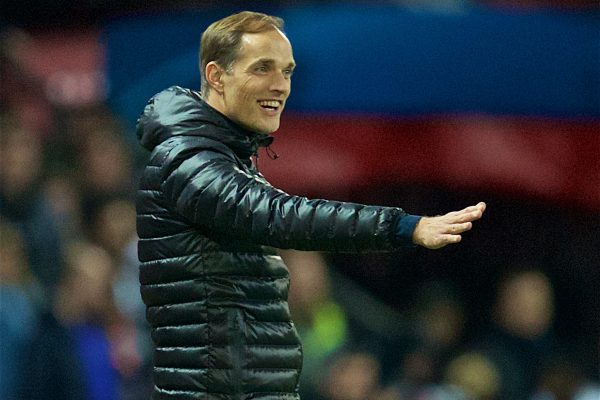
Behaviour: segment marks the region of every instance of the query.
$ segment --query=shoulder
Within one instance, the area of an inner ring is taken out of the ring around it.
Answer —
[[[229,147],[215,139],[201,136],[176,136],[167,140],[156,147],[152,154],[151,159],[156,161],[160,160],[161,164],[172,162],[176,158],[187,157],[201,153],[211,158],[223,158],[230,159],[235,162],[235,154]]]
[[[194,164],[199,165],[217,161],[235,164],[237,164],[237,157],[229,147],[218,141],[210,138],[194,136],[175,136],[163,142],[154,149],[148,164],[149,166],[158,167],[162,172],[163,177],[168,175],[186,161],[191,160]]]

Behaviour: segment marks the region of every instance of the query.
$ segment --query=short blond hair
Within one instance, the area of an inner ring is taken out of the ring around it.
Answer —
[[[199,59],[201,79],[201,90],[203,98],[205,98],[210,89],[206,79],[205,73],[207,64],[213,61],[227,70],[230,70],[238,55],[241,45],[242,36],[247,33],[259,33],[275,29],[283,31],[284,22],[281,18],[261,13],[249,11],[244,11],[239,13],[228,16],[211,24],[204,32],[201,38],[200,55]]]

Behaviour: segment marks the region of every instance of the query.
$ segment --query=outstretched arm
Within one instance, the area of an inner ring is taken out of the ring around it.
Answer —
[[[424,217],[420,219],[413,233],[413,242],[418,245],[431,249],[438,249],[450,244],[460,242],[462,238],[460,234],[472,228],[472,222],[481,218],[486,207],[485,203],[481,202],[474,206],[471,206],[459,211],[450,212],[444,215],[432,217]]]
[[[302,197],[290,195],[272,186],[258,175],[250,174],[241,169],[230,156],[214,151],[197,149],[181,145],[170,152],[167,160],[162,163],[161,194],[174,210],[192,224],[216,237],[246,241],[254,244],[267,245],[279,248],[292,248],[301,250],[340,251],[360,252],[365,251],[393,251],[409,244],[415,224],[405,223],[411,230],[398,234],[394,229],[395,225],[405,219],[413,220],[413,216],[408,216],[401,208],[377,206]]]

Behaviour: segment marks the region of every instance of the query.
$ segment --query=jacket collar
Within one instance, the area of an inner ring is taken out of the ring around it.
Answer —
[[[232,149],[240,158],[245,159],[257,153],[259,147],[267,147],[275,140],[270,135],[250,131],[240,126],[207,104],[201,97],[199,92],[177,86],[173,86],[157,94],[151,98],[138,120],[137,135],[142,145],[151,151],[159,144],[173,136],[200,136],[209,138],[223,143]]]
[[[255,132],[246,129],[237,124],[202,100],[202,105],[210,119],[214,121],[216,125],[223,129],[219,131],[219,136],[214,138],[227,145],[244,158],[257,154],[258,147],[267,147],[272,144],[274,138],[267,134]]]

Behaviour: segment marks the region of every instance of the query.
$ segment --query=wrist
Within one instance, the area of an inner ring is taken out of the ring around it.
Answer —
[[[395,229],[395,236],[398,243],[402,246],[415,246],[416,242],[414,241],[415,237],[415,231],[419,223],[423,216],[420,216],[407,214],[398,219]]]

